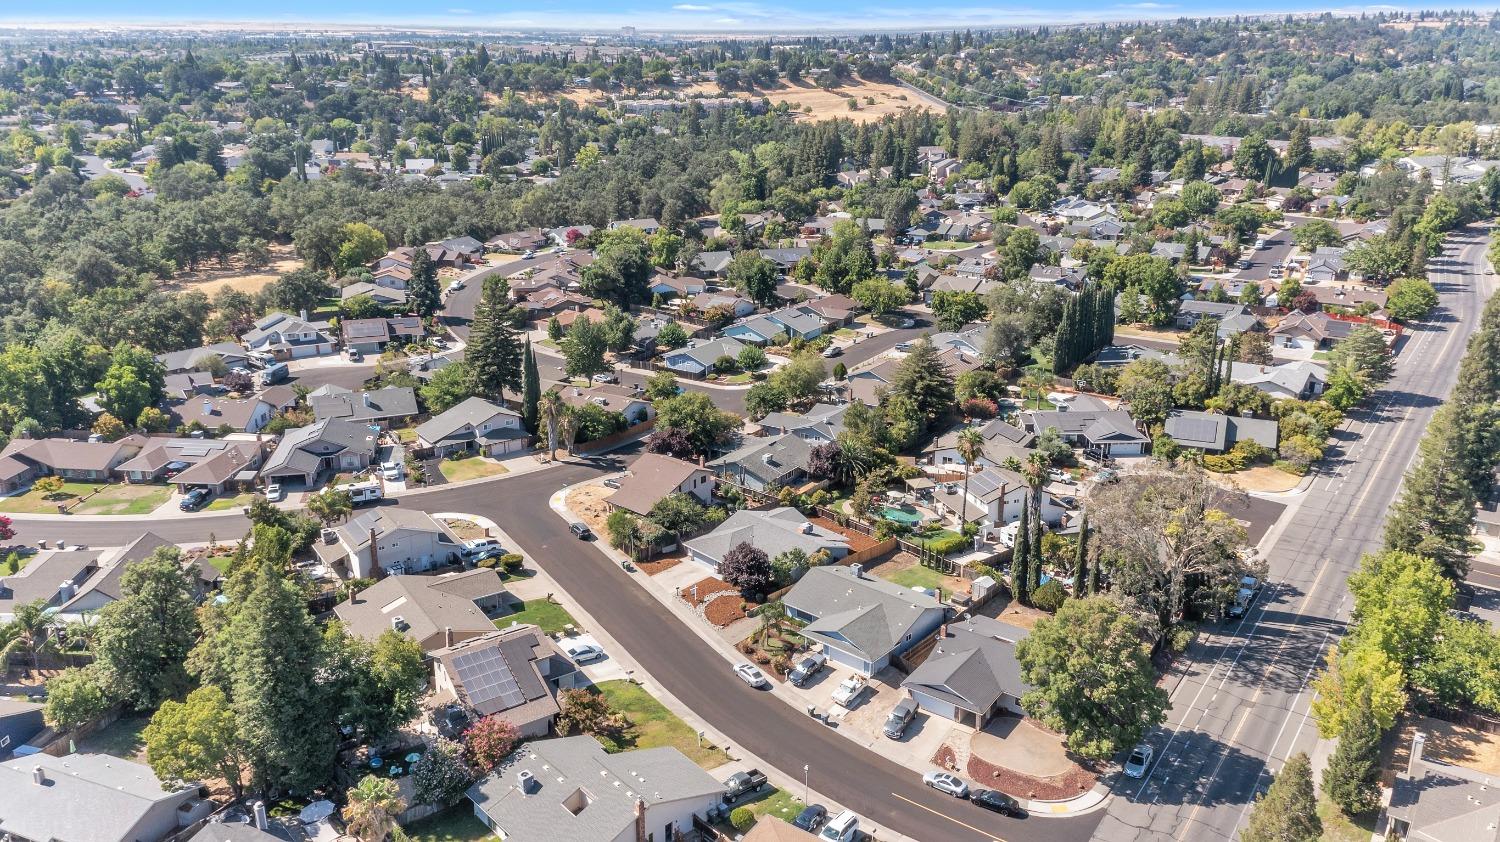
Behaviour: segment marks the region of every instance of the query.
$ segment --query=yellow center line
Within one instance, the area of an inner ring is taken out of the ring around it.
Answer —
[[[996,842],[1005,842],[1007,841],[991,833],[933,809],[913,800],[892,792],[891,795],[910,804],[979,834]]]

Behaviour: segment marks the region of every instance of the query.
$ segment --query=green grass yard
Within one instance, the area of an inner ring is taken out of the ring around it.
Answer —
[[[975,245],[975,243],[944,240],[927,240],[922,245],[923,248],[938,250],[956,250],[968,248]]]
[[[150,721],[150,716],[123,716],[107,726],[77,741],[77,747],[80,752],[91,753],[101,753],[131,760],[145,761],[145,745],[142,733]]]
[[[548,634],[561,632],[566,625],[578,625],[571,616],[560,604],[542,599],[525,601],[523,610],[500,618],[495,621],[496,627],[505,628],[515,623],[536,625]]]
[[[247,492],[225,497],[217,497],[204,507],[205,510],[214,511],[239,510],[250,505],[257,495]]]
[[[407,837],[413,842],[475,842],[496,838],[492,831],[474,815],[470,802],[465,800],[445,811],[413,823],[404,828]]]
[[[729,756],[721,749],[706,743],[700,746],[696,732],[653,697],[642,687],[627,680],[614,680],[601,683],[597,687],[614,709],[625,714],[633,726],[633,739],[627,738],[627,749],[669,746],[676,748],[702,768],[712,769],[730,761]]]
[[[906,588],[919,587],[929,589],[936,589],[942,585],[943,576],[935,569],[918,565],[914,565],[884,578],[893,583]]]
[[[740,802],[735,806],[748,808],[756,817],[767,816],[790,822],[797,817],[805,806],[804,802],[785,790],[773,789],[770,793],[752,800]]]
[[[0,498],[0,511],[18,513],[57,513],[59,505],[69,505],[72,513],[103,515],[147,514],[167,501],[171,494],[171,488],[165,485],[116,483],[103,485],[78,482],[65,482],[61,491],[47,496],[34,489],[17,496]],[[104,489],[80,504],[79,499],[94,492],[94,488]]]
[[[1351,820],[1334,804],[1326,798],[1319,798],[1318,813],[1323,825],[1322,842],[1368,842],[1374,832],[1376,816],[1374,813],[1358,816]]]
[[[504,474],[508,472],[507,468],[498,462],[475,456],[457,460],[444,459],[439,462],[440,470],[448,482],[456,482]]]
[[[225,555],[208,557],[202,562],[213,568],[221,574],[226,573],[232,561],[233,556]]]

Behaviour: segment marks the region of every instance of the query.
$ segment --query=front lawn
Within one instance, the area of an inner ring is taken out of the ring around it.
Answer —
[[[972,247],[975,243],[946,240],[929,240],[922,244],[923,248],[938,250],[957,250]]]
[[[773,789],[768,795],[757,797],[752,801],[737,802],[736,807],[746,807],[757,817],[766,816],[778,819],[789,823],[799,815],[806,805],[786,790]]]
[[[204,507],[205,510],[213,511],[236,510],[249,506],[258,495],[252,492],[246,492],[226,497],[217,497]]]
[[[417,432],[415,427],[397,429],[393,431],[401,444],[409,444],[415,442],[417,438]]]
[[[214,569],[221,575],[226,573],[233,559],[231,555],[221,555],[217,556],[212,556],[202,560],[202,563],[206,564]]]
[[[1323,830],[1322,841],[1327,842],[1367,842],[1374,833],[1376,814],[1372,813],[1357,816],[1352,819],[1344,815],[1338,807],[1326,798],[1319,797],[1318,814],[1322,822]]]
[[[72,504],[78,498],[92,492],[97,487],[94,483],[65,482],[61,490],[52,494],[45,495],[35,489],[29,490],[25,493],[0,499],[0,511],[20,513],[57,513],[59,505]]]
[[[729,756],[721,749],[705,742],[701,746],[696,732],[646,691],[643,687],[627,680],[615,680],[602,683],[596,686],[615,710],[625,714],[633,727],[622,748],[627,749],[669,746],[677,749],[702,768],[712,769],[730,761]]]
[[[456,460],[444,459],[439,462],[439,469],[449,483],[505,474],[509,471],[505,466],[497,462],[479,456],[472,456]]]
[[[560,604],[543,599],[535,599],[523,602],[523,610],[500,618],[495,621],[497,627],[504,628],[514,623],[537,625],[543,632],[550,634],[561,633],[566,625],[578,626],[576,622]]]
[[[918,565],[913,565],[884,578],[894,584],[908,588],[918,587],[931,590],[935,590],[942,585],[943,575],[935,569]]]
[[[475,842],[496,838],[492,831],[476,817],[470,804],[465,800],[447,810],[413,823],[404,828],[407,838],[413,842]]]

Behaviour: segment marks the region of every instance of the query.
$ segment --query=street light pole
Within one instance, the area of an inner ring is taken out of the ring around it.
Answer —
[[[804,803],[805,805],[810,803],[810,787],[808,782],[809,778],[810,764],[804,764]]]

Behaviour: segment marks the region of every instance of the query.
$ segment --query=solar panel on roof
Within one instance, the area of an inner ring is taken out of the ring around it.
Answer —
[[[1216,420],[1204,418],[1185,418],[1177,420],[1178,437],[1196,441],[1211,441],[1217,439],[1219,424]]]
[[[465,692],[472,706],[482,711],[498,700],[499,704],[497,710],[505,710],[521,705],[526,701],[507,662],[498,648],[488,647],[476,651],[464,653],[455,658],[453,663]]]

